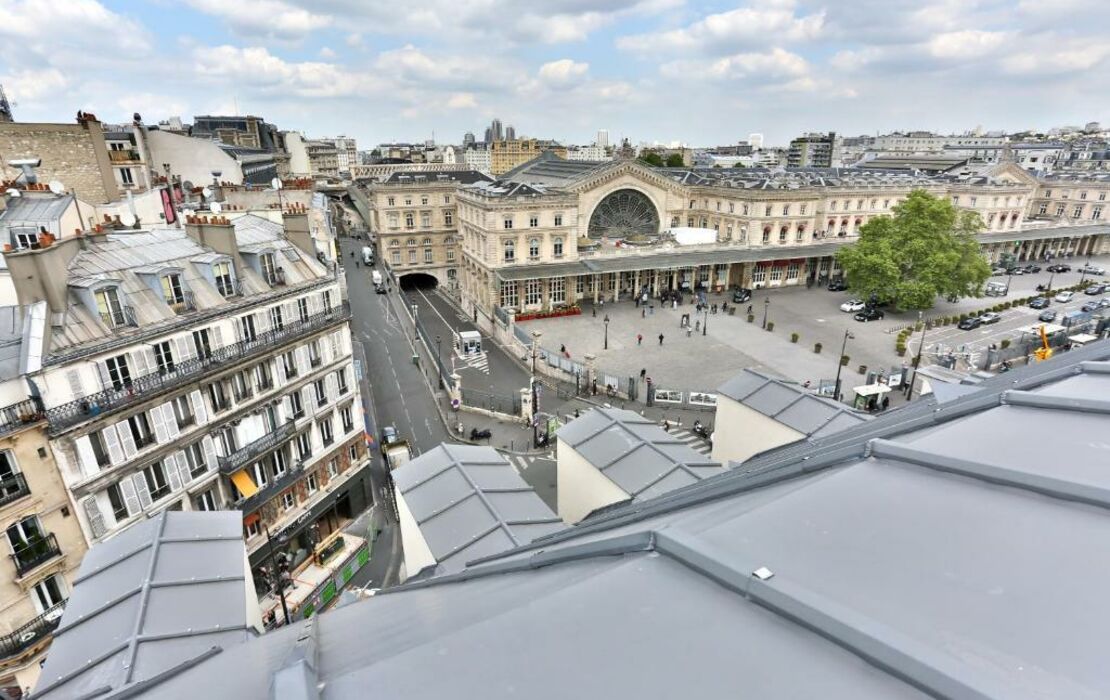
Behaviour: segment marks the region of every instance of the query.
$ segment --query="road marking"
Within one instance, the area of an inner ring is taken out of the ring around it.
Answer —
[[[707,457],[711,455],[712,448],[709,442],[692,431],[682,428],[671,428],[669,431],[672,436],[676,438],[681,442],[702,455]]]
[[[491,374],[487,353],[483,351],[479,353],[467,355],[461,357],[462,363],[466,366],[458,369],[475,369],[487,375]]]
[[[443,323],[450,331],[453,338],[457,338],[458,334],[447,320],[432,303],[423,290],[417,290],[417,291],[434,313],[440,318]]]

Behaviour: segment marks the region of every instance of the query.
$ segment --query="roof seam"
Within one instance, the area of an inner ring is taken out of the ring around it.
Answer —
[[[155,530],[155,535],[151,542],[151,551],[146,574],[140,591],[135,620],[127,650],[127,656],[122,666],[124,673],[123,681],[120,685],[125,685],[129,683],[132,677],[140,633],[143,627],[151,590],[151,584],[157,564],[159,554],[163,536],[168,518],[168,511],[164,511],[159,515]]]
[[[482,490],[469,474],[458,457],[452,451],[448,445],[444,443],[443,447],[444,451],[457,468],[463,477],[474,491],[474,493],[496,521],[498,527],[502,529],[515,546],[519,546],[521,542],[512,531],[505,522],[501,514],[485,495]]]

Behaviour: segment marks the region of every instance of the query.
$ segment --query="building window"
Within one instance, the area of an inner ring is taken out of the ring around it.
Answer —
[[[447,194],[446,193],[443,197],[444,204],[450,204],[451,202],[451,195]]]
[[[1065,204],[1059,204],[1056,208],[1056,217],[1062,217],[1065,212]]]
[[[790,212],[790,205],[788,204],[784,204],[783,207],[783,215],[785,216],[789,216]]]
[[[248,539],[259,536],[261,530],[260,519],[256,519],[248,522],[244,525],[245,538]]]
[[[563,226],[563,218],[562,214],[554,214],[554,226]]]
[[[679,217],[677,216],[672,216],[671,223],[671,227],[678,227],[679,225]]]
[[[1091,220],[1097,220],[1101,219],[1102,206],[1094,206],[1092,209]]]
[[[1073,209],[1073,218],[1077,219],[1081,217],[1083,208],[1083,205],[1076,205]]]
[[[415,250],[408,250],[408,262],[411,264],[415,264],[417,261],[417,254]]]
[[[184,296],[181,283],[181,279],[179,274],[174,273],[165,275],[161,277],[161,282],[164,298],[169,305],[174,305],[184,303]]]
[[[566,282],[565,278],[556,278],[549,281],[549,291],[552,304],[563,304],[566,300]]]
[[[395,250],[391,252],[391,263],[394,265],[399,265],[401,262],[400,251]]]
[[[786,273],[786,280],[797,280],[799,273],[799,265],[796,263],[792,263],[788,265]]]
[[[63,602],[64,598],[61,578],[56,574],[50,576],[33,586],[31,596],[38,612],[42,613]]]
[[[538,238],[531,238],[529,241],[529,258],[534,259],[539,257],[540,251],[540,243]]]
[[[503,242],[503,260],[507,262],[511,262],[515,260],[515,240],[508,239]]]
[[[290,350],[282,355],[282,361],[283,369],[286,380],[296,377],[298,372],[294,351]]]
[[[512,229],[513,227],[513,221],[511,218],[507,218],[503,220],[503,228],[506,229]]]
[[[317,474],[314,472],[309,474],[305,482],[307,494],[311,495],[317,492],[319,488]]]
[[[194,502],[196,511],[213,511],[217,510],[215,498],[211,489],[209,489],[197,495]]]
[[[772,205],[768,204],[766,205],[765,206],[765,216],[769,216],[768,217],[772,215]]]
[[[452,212],[448,211],[444,213],[444,224],[449,227],[453,225],[453,216]]]
[[[977,197],[973,196],[971,196],[969,202],[970,200],[970,206],[974,208],[977,204]]]
[[[413,229],[415,226],[415,219],[413,213],[410,212],[405,214],[405,225],[406,229]]]
[[[154,343],[152,345],[159,374],[165,374],[174,370],[174,361],[170,341],[167,340],[162,342]]]
[[[564,239],[560,237],[553,238],[553,253],[555,257],[562,257],[564,253]]]
[[[120,302],[117,288],[113,287],[109,287],[97,291],[94,295],[101,320],[106,325],[112,328],[125,325],[126,319],[123,308]]]
[[[348,384],[346,368],[342,368],[336,371],[337,386],[338,394],[342,395],[347,393],[349,389],[349,384]]]
[[[781,281],[783,274],[783,268],[779,267],[772,267],[770,274],[770,281]]]
[[[784,226],[780,228],[778,240],[779,243],[785,243],[787,238],[788,232],[788,227]]]
[[[125,503],[123,495],[118,484],[112,484],[105,490],[108,498],[110,507],[112,508],[113,516],[117,523],[126,520],[130,515]]]
[[[121,180],[123,185],[134,185],[134,177],[131,168],[124,167],[119,170],[121,176]]]
[[[771,232],[770,227],[764,227],[762,235],[762,243],[769,243]]]
[[[804,203],[803,202],[800,206],[799,211],[800,215],[806,215],[808,205]]]
[[[766,279],[766,268],[762,267],[757,267],[753,272],[752,279],[753,283],[758,284],[764,283]]]
[[[269,311],[272,330],[280,330],[284,328],[282,308],[281,306],[272,306]]]
[[[356,445],[353,444],[348,447],[348,457],[351,464],[355,464],[358,460],[358,450]]]
[[[1082,200],[1086,200],[1087,198],[1087,191],[1081,191],[1080,194],[1079,198]],[[1008,203],[1008,197],[1007,199],[1007,205]]]
[[[830,202],[829,210],[832,211],[836,211],[837,207],[837,201],[834,200]]]
[[[455,251],[452,249],[448,249],[445,253],[447,262],[453,262],[455,259]]]
[[[747,203],[743,203],[742,206],[742,215],[748,215],[749,213],[749,206]]]
[[[170,489],[166,477],[162,462],[155,462],[142,470],[143,477],[150,492],[151,500],[156,501],[164,497],[170,493]]]
[[[118,391],[124,387],[130,385],[132,379],[130,373],[126,354],[108,358],[105,362],[109,379],[114,389]]]
[[[1038,212],[1041,215],[1046,215],[1047,213],[1048,204],[1049,203],[1045,202],[1040,205]]]
[[[433,250],[430,248],[426,248],[424,251],[424,263],[433,263]]]
[[[509,308],[516,307],[518,303],[518,288],[516,282],[502,282],[500,290],[500,305],[504,308]]]
[[[421,212],[421,228],[429,228],[431,225],[431,216],[429,212]]]
[[[542,281],[534,279],[525,281],[524,305],[536,305],[540,303],[542,298]]]
[[[350,406],[346,406],[340,410],[341,421],[344,433],[348,433],[352,431],[354,426],[352,412]]]
[[[207,465],[201,441],[196,441],[187,447],[184,451],[191,478],[196,479],[203,475],[207,470]]]
[[[328,397],[326,391],[325,381],[321,379],[314,382],[314,388],[316,400],[318,406],[324,406],[328,401]]]
[[[311,455],[311,434],[310,430],[306,430],[299,434],[296,439],[296,445],[298,454],[298,458],[302,461],[307,460]]]
[[[336,459],[333,459],[328,462],[327,469],[329,477],[332,478],[336,477],[338,474],[338,463]]]
[[[292,490],[287,490],[281,495],[283,511],[289,512],[295,505],[295,498]]]
[[[331,445],[334,441],[333,427],[330,415],[317,423],[321,434],[322,441],[325,446]]]
[[[529,227],[534,228],[539,226],[539,219],[537,215],[532,215],[529,219]]]
[[[217,290],[222,296],[227,297],[235,295],[235,287],[233,278],[231,272],[231,266],[229,262],[220,262],[212,265],[212,270]]]
[[[253,314],[248,314],[240,317],[240,328],[243,341],[252,342],[256,340],[256,330]]]
[[[155,442],[155,437],[146,414],[147,413],[139,413],[130,417],[126,421],[131,435],[137,448],[141,449]]]

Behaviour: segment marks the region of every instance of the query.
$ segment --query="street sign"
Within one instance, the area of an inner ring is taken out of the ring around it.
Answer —
[[[459,409],[460,405],[460,400],[454,397],[451,401],[451,405],[452,409],[457,410]]]

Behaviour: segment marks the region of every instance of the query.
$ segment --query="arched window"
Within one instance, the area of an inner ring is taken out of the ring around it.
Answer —
[[[455,241],[454,237],[450,236],[446,236],[443,241],[444,245],[452,245],[456,242]]]
[[[539,257],[540,251],[540,242],[538,238],[531,238],[529,241],[529,257],[534,258]]]
[[[557,237],[553,239],[553,253],[555,257],[562,257],[564,253],[564,239],[561,237]]]
[[[780,243],[786,242],[788,233],[788,226],[781,226],[779,233],[779,237],[778,239]]]
[[[397,239],[391,239],[389,243],[389,247],[393,248],[395,247],[399,247],[401,242]]]
[[[415,238],[409,238],[406,243],[408,247],[414,247],[418,244],[417,243]]]
[[[424,238],[422,244],[424,246],[428,246],[432,245],[432,239],[428,238]]]

